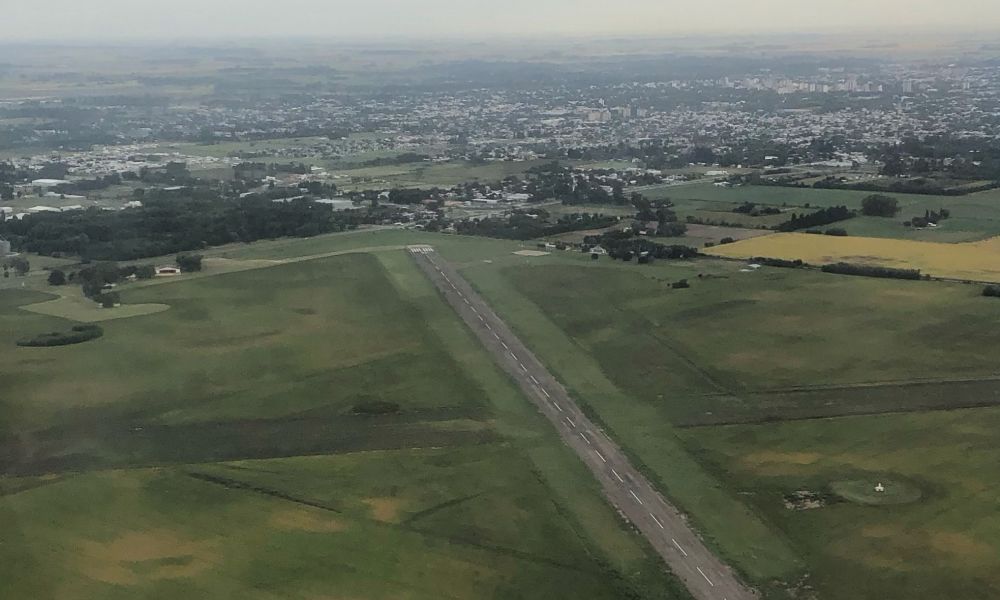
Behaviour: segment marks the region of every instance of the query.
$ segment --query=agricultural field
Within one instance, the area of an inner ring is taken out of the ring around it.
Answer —
[[[114,598],[245,597],[540,598],[564,594],[601,598],[685,598],[642,539],[628,531],[600,495],[597,484],[472,338],[403,251],[361,252],[121,287],[124,303],[169,305],[160,313],[105,321],[102,339],[62,348],[18,348],[13,339],[68,327],[70,320],[20,309],[51,297],[33,289],[0,289],[0,358],[14,376],[0,378],[0,520],[8,534],[0,550],[0,576],[15,597]],[[345,250],[358,250],[366,236],[330,237]]]
[[[707,183],[646,188],[642,193],[652,199],[670,198],[674,202],[677,213],[683,219],[690,215],[711,222],[723,221],[747,227],[770,227],[787,220],[791,212],[799,213],[831,206],[844,205],[860,211],[862,199],[874,192],[846,190],[807,189],[784,187],[754,186],[723,188]],[[888,193],[899,202],[900,212],[895,218],[858,217],[836,224],[846,229],[851,236],[879,237],[951,243],[980,240],[1000,234],[1000,190],[990,190],[962,196],[942,196]],[[904,221],[924,216],[926,211],[938,211],[942,208],[949,209],[951,217],[940,222],[937,228],[916,228],[903,226]],[[782,214],[753,217],[731,211],[744,202],[781,207]]]
[[[1000,237],[981,241],[951,244],[947,243],[860,237],[842,237],[796,233],[779,233],[710,249],[705,252],[714,256],[730,258],[768,257],[793,260],[800,259],[810,264],[820,265],[838,262],[858,263],[920,270],[925,274],[937,277],[964,280],[1000,282]]]

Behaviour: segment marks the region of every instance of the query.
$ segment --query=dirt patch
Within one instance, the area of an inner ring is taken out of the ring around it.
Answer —
[[[108,542],[85,540],[78,543],[80,572],[91,579],[117,585],[132,585],[145,581],[173,578],[191,577],[211,568],[218,557],[215,541],[186,539],[171,530],[160,529],[128,532]]]
[[[762,451],[747,455],[744,459],[744,463],[758,464],[774,462],[802,465],[810,465],[822,458],[822,454],[809,452],[788,452]]]
[[[521,250],[513,252],[516,255],[530,257],[535,257],[544,256],[550,254],[549,252],[540,251],[532,250]]]
[[[808,490],[797,490],[784,496],[783,502],[786,509],[799,511],[806,510],[811,510],[821,508],[829,504],[829,498],[827,494]]]
[[[938,531],[930,534],[930,544],[933,549],[939,552],[950,555],[963,561],[972,561],[991,562],[996,555],[996,551],[993,547],[974,539],[967,535],[954,532],[944,532]]]
[[[402,503],[400,499],[383,497],[385,498],[368,498],[363,501],[369,508],[374,519],[384,522],[397,522]]]
[[[340,520],[319,510],[304,508],[292,508],[282,510],[271,515],[268,523],[273,527],[283,530],[300,531],[320,533],[333,533],[343,531],[346,527]]]

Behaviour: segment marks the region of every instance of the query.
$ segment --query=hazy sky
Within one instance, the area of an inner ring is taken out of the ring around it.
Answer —
[[[488,40],[497,35],[553,33],[573,35],[594,34],[655,34],[809,32],[856,30],[904,33],[908,30],[1000,30],[1000,0],[505,0],[170,0],[162,3],[138,0],[0,0],[4,39],[100,40],[145,38],[168,39],[238,37],[267,37],[322,36],[378,39],[387,36],[425,37],[429,36],[470,37]]]

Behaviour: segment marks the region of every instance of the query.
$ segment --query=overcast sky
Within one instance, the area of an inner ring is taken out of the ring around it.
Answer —
[[[160,40],[200,38],[319,36],[381,39],[390,36],[455,36],[488,39],[496,35],[555,33],[571,35],[604,34],[657,34],[817,32],[850,30],[904,32],[911,29],[952,31],[1000,29],[1000,0],[641,0],[170,0],[166,2],[146,2],[134,0],[0,0],[4,38],[86,40],[153,38]]]

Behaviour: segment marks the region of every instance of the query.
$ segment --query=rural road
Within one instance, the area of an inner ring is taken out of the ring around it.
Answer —
[[[498,365],[514,378],[525,393],[554,425],[562,438],[580,457],[601,484],[607,499],[627,517],[649,541],[697,600],[756,600],[756,594],[740,582],[735,573],[709,550],[686,522],[686,517],[666,501],[630,463],[617,445],[584,415],[566,391],[469,284],[429,246],[410,246],[409,251],[419,266],[494,357]]]

